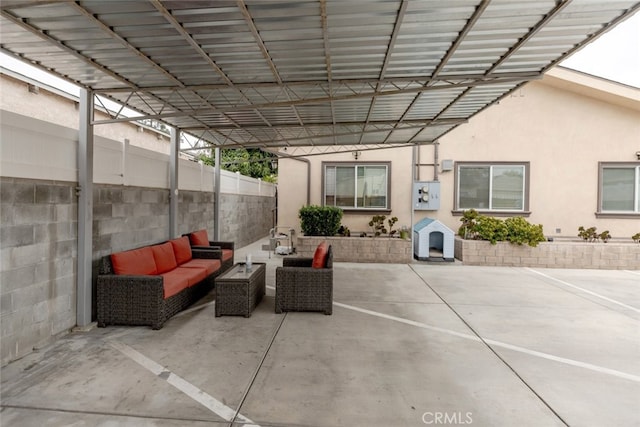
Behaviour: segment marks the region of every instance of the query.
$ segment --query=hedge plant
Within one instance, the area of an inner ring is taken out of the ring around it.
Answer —
[[[298,217],[301,219],[301,229],[304,235],[311,236],[334,236],[339,230],[343,213],[341,208],[330,206],[324,206],[311,205],[300,208]]]
[[[486,240],[495,245],[499,241],[509,241],[510,243],[519,245],[526,244],[533,247],[537,246],[539,242],[545,241],[542,225],[531,224],[525,219],[521,217],[515,217],[509,218],[504,221],[498,218],[482,215],[471,209],[463,213],[462,224],[458,231],[459,235],[465,239]]]

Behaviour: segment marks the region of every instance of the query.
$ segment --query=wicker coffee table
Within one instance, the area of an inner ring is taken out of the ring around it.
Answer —
[[[215,290],[216,294],[215,315],[217,317],[224,315],[242,315],[246,317],[250,317],[253,310],[262,299],[265,293],[265,277],[266,265],[263,263],[253,263],[251,271],[247,272],[244,262],[235,265],[225,273],[215,279]]]

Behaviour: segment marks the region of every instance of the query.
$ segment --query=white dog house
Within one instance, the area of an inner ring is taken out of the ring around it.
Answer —
[[[414,236],[414,257],[419,260],[436,261],[454,261],[454,232],[438,220],[425,218],[414,225],[413,230]]]

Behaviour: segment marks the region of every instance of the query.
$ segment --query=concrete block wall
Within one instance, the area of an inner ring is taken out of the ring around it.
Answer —
[[[498,242],[495,246],[486,241],[464,240],[456,237],[455,246],[455,257],[467,265],[504,266],[551,268],[601,269],[640,269],[640,244],[611,242],[607,243],[561,242],[544,242],[535,247],[513,245],[507,242]]]
[[[380,237],[376,238],[364,237],[334,237],[312,236],[298,236],[296,246],[296,250],[302,257],[312,257],[318,244],[325,241],[332,246],[334,261],[339,262],[360,262],[383,263],[408,263],[412,261],[411,241],[397,238]]]
[[[76,183],[52,181],[48,182],[2,177],[0,181],[0,308],[1,365],[30,353],[33,349],[50,343],[55,337],[65,333],[76,324],[75,299],[76,292],[77,224],[77,199],[75,193]]]
[[[274,197],[255,196],[251,195],[227,194],[222,193],[220,198],[221,206],[221,225],[220,236],[221,240],[234,240],[236,247],[241,247],[253,242],[269,234],[270,229],[274,227],[276,201]]]

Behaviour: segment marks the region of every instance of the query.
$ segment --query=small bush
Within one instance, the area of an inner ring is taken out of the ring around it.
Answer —
[[[578,236],[579,237],[583,239],[584,241],[593,242],[597,240],[598,239],[598,235],[596,231],[596,227],[590,227],[586,229],[582,226],[580,226],[578,230],[579,231]]]
[[[535,247],[541,242],[546,240],[543,233],[543,228],[541,224],[536,225],[530,223],[525,219],[521,217],[513,217],[505,220],[505,224],[508,231],[507,240],[512,243],[520,245],[525,244]]]
[[[479,215],[475,209],[471,209],[463,212],[463,217],[459,220],[463,223],[458,230],[458,235],[464,239],[475,239],[475,228],[477,224],[476,221]]]
[[[535,225],[530,223],[525,219],[521,217],[514,217],[504,220],[479,214],[474,209],[463,212],[462,224],[458,231],[458,235],[466,239],[473,239],[486,240],[494,244],[500,241],[509,241],[510,243],[519,245],[526,244],[533,247],[546,240],[543,233],[543,228],[541,224]]]
[[[578,229],[578,237],[582,238],[584,241],[591,242],[596,242],[600,240],[606,244],[611,238],[611,233],[607,230],[603,231],[602,233],[598,233],[596,227],[590,227],[586,229],[581,225]]]
[[[505,241],[508,235],[508,231],[504,221],[497,218],[480,215],[477,219],[477,223],[475,230],[477,237],[482,240],[488,240],[492,244],[496,244],[497,241]]]
[[[304,235],[311,236],[334,236],[339,230],[343,212],[340,208],[331,206],[321,206],[312,205],[308,206],[303,206],[299,211],[299,217],[301,220],[301,229]]]
[[[632,239],[635,243],[640,243],[640,232],[635,234],[631,237]]]

